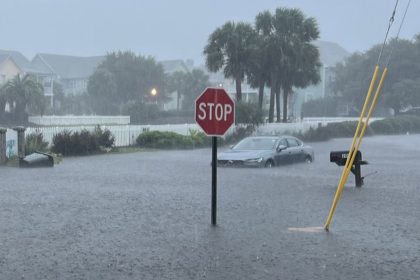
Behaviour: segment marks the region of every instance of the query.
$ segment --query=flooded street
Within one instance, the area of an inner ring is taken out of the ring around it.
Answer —
[[[362,166],[362,175],[373,174],[365,178],[363,188],[354,188],[354,175],[350,175],[328,232],[309,233],[288,231],[290,227],[324,226],[341,173],[341,167],[329,162],[329,151],[349,149],[351,139],[337,139],[326,142],[311,144],[315,151],[315,161],[311,164],[297,164],[265,169],[218,169],[218,227],[210,226],[211,172],[211,150],[159,151],[66,158],[52,169],[19,169],[7,167],[0,167],[0,279],[419,279],[420,268],[420,135],[372,137],[364,139],[361,150],[369,165]]]

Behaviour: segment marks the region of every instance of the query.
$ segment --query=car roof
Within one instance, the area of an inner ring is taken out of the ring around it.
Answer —
[[[257,139],[255,138],[270,139],[274,139],[291,138],[298,139],[300,142],[301,140],[293,136],[287,135],[280,135],[278,136],[253,136],[247,137],[245,138],[250,138]]]

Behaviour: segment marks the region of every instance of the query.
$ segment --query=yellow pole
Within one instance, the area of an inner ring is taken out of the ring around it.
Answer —
[[[364,103],[358,124],[355,133],[354,137],[349,150],[349,155],[346,161],[345,167],[343,170],[333,202],[325,225],[324,227],[326,231],[328,229],[337,204],[341,195],[344,185],[347,179],[346,173],[349,173],[350,170],[357,152],[357,150],[354,151],[354,146],[356,141],[359,137],[359,132],[364,116],[366,112],[367,106],[369,103],[371,94],[373,90],[377,77],[379,69],[378,64],[375,68],[371,81],[369,89]]]
[[[360,146],[364,135],[368,125],[368,123],[376,105],[377,101],[378,98],[383,85],[384,80],[387,74],[388,70],[386,67],[383,72],[376,91],[369,110],[368,113],[365,124],[364,125],[362,130],[360,139],[357,144],[356,147],[355,152],[356,150],[356,153]],[[354,161],[354,157],[352,162],[353,163]]]
[[[341,196],[342,191],[344,187],[344,185],[350,173],[352,165],[353,165],[357,152],[360,147],[362,140],[367,128],[368,124],[368,123],[376,105],[377,101],[378,98],[383,85],[384,80],[387,74],[388,70],[386,67],[383,72],[379,83],[373,99],[371,105],[369,109],[368,114],[360,135],[353,153],[351,155],[350,162],[349,166],[345,168],[344,177],[343,178],[344,183],[343,184],[339,186],[337,201],[335,205],[334,206],[333,212],[334,212],[337,204]],[[328,230],[329,224],[324,227]]]

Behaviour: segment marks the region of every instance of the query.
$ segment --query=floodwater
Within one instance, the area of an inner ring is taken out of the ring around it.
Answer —
[[[414,135],[373,137],[364,139],[361,150],[369,165],[362,167],[362,175],[369,174],[362,188],[354,188],[354,177],[350,175],[328,233],[321,231],[290,231],[289,228],[323,227],[342,169],[329,161],[329,151],[348,149],[351,139],[338,139],[321,143],[312,143],[316,156],[315,163],[283,166],[270,169],[218,169],[218,227],[210,226],[211,172],[211,149],[187,151],[159,151],[67,158],[54,168],[24,169],[0,167],[0,279],[419,279],[420,268],[420,135]]]

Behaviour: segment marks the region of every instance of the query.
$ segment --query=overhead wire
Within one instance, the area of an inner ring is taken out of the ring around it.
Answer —
[[[389,20],[389,22],[385,37],[379,54],[377,64],[378,66],[380,63],[381,57],[386,44],[389,33],[390,30],[394,22],[394,19],[397,7],[398,7],[399,0],[396,0],[396,5],[395,3],[394,9],[391,16]]]
[[[406,16],[411,3],[411,0],[409,0],[406,6],[406,8],[403,15],[398,31],[395,40],[396,38],[396,42],[399,38],[399,36],[403,25],[405,21]],[[395,49],[395,44],[394,44],[391,49],[391,51],[388,57],[387,63],[386,64],[386,68],[388,68],[390,63],[391,58]]]

